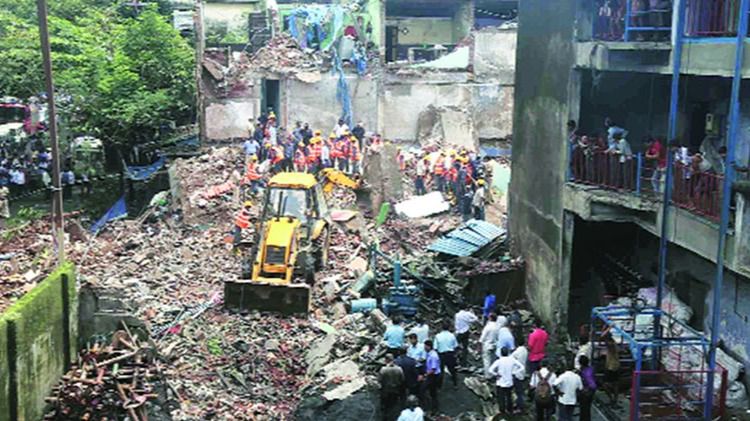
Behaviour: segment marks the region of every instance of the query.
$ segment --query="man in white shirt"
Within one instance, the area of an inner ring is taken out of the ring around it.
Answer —
[[[415,320],[417,325],[410,330],[408,334],[416,334],[419,343],[422,344],[429,338],[429,325],[425,323],[421,317],[416,317]]]
[[[512,393],[514,382],[514,378],[519,371],[523,370],[523,366],[514,358],[510,356],[510,351],[506,348],[501,349],[501,357],[496,360],[490,368],[490,373],[496,377],[496,389],[499,407],[501,412],[506,415],[511,413],[513,409]]]
[[[525,401],[524,397],[525,393],[524,389],[524,385],[526,377],[526,369],[529,352],[522,337],[518,341],[518,345],[515,350],[510,355],[522,365],[523,369],[516,373],[514,377],[514,389],[516,396],[516,406],[519,413],[523,412],[525,409]]]
[[[591,360],[592,358],[592,347],[588,337],[582,336],[579,340],[579,347],[575,357],[574,364],[574,368],[579,372],[581,368],[580,359],[581,356],[585,356]]]
[[[573,414],[577,401],[577,393],[583,390],[583,384],[580,376],[571,370],[569,368],[552,383],[554,387],[558,390],[558,421],[573,421]]]
[[[348,132],[349,132],[349,126],[345,123],[343,119],[339,119],[338,123],[334,128],[334,133],[337,139],[343,136]]]
[[[469,338],[471,325],[477,322],[479,319],[471,310],[467,305],[465,308],[456,313],[454,317],[455,329],[457,339],[461,347],[460,356],[460,361],[462,365],[465,365],[469,346]]]
[[[424,414],[423,410],[419,406],[419,401],[417,397],[411,394],[406,400],[406,404],[407,408],[402,411],[397,421],[424,421]]]
[[[442,331],[435,336],[434,341],[434,346],[440,358],[440,371],[442,374],[440,379],[441,385],[445,378],[445,368],[450,372],[454,387],[454,389],[458,387],[458,374],[456,370],[456,348],[458,348],[458,343],[456,337],[450,330],[451,326],[450,322],[447,320],[443,322]]]
[[[488,379],[492,377],[489,371],[490,367],[494,361],[495,357],[494,353],[497,340],[497,335],[499,330],[499,326],[497,320],[497,315],[490,313],[488,317],[488,321],[485,325],[480,336],[481,351],[484,371],[485,375]]]

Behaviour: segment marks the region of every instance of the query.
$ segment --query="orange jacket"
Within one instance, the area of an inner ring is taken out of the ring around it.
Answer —
[[[249,162],[247,166],[247,169],[245,175],[245,179],[248,181],[253,181],[257,180],[261,178],[260,174],[258,174],[257,169],[257,164],[254,162]]]
[[[276,164],[280,162],[284,159],[284,152],[282,147],[280,146],[274,146],[273,148],[272,146],[273,154],[271,160],[272,164]]]
[[[445,171],[444,164],[444,158],[440,155],[435,162],[434,170],[434,174],[437,176],[441,176],[443,175]]]
[[[361,159],[361,156],[358,144],[354,141],[351,145],[349,153],[349,158],[353,160],[358,161]]]
[[[250,214],[248,210],[244,208],[236,215],[235,220],[235,225],[240,228],[243,229],[247,229],[250,225]]]

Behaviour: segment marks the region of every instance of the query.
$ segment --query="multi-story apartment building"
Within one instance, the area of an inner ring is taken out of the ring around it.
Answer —
[[[748,17],[742,1],[682,0],[655,2],[627,0],[528,0],[520,2],[516,71],[514,133],[510,203],[510,229],[515,248],[527,261],[527,294],[533,307],[548,322],[572,333],[591,318],[591,307],[607,304],[614,297],[632,294],[636,289],[657,285],[662,237],[666,238],[666,285],[692,309],[691,326],[709,336],[714,312],[714,294],[719,294],[719,348],[745,364],[750,363],[750,213],[744,181],[750,153],[750,105],[738,100],[750,96],[750,86],[742,85],[736,102],[732,101],[733,78],[750,78],[749,53],[735,54],[747,34],[737,35]],[[666,177],[652,176],[657,161],[646,158],[649,138],[672,138],[670,154],[678,155],[672,164],[672,194],[668,204],[662,200]],[[722,187],[726,175],[733,184],[725,242],[722,290],[714,291],[721,231]],[[607,154],[607,118],[623,130],[633,152],[622,158]],[[735,171],[725,171],[722,158],[726,148],[734,144]],[[568,129],[571,120],[577,123],[577,134]],[[732,103],[738,103],[739,113],[731,114]],[[602,148],[594,147],[597,138],[603,138]]]

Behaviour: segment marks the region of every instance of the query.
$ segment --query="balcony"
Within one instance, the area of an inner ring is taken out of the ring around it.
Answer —
[[[568,176],[569,182],[597,187],[612,192],[635,196],[647,201],[661,201],[664,181],[664,169],[658,171],[654,161],[646,161],[642,153],[624,156],[605,151],[571,146]],[[723,178],[723,174],[708,170],[703,172],[695,161],[690,163],[684,160],[673,163],[672,205],[715,223],[719,221]]]

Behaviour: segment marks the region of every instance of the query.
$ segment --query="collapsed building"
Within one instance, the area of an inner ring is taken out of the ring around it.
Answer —
[[[450,143],[477,148],[479,141],[508,139],[512,132],[512,107],[516,35],[514,19],[516,1],[491,2],[478,0],[444,1],[363,0],[352,2],[258,2],[243,8],[211,2],[199,7],[198,17],[199,39],[215,40],[215,36],[206,33],[221,19],[237,21],[237,15],[248,16],[248,35],[242,44],[219,44],[205,41],[199,66],[200,106],[204,141],[211,142],[246,137],[251,124],[263,113],[273,109],[281,127],[292,128],[296,121],[309,123],[311,128],[328,131],[340,117],[350,124],[362,121],[369,132],[379,132],[387,139],[408,142],[448,139]]]

